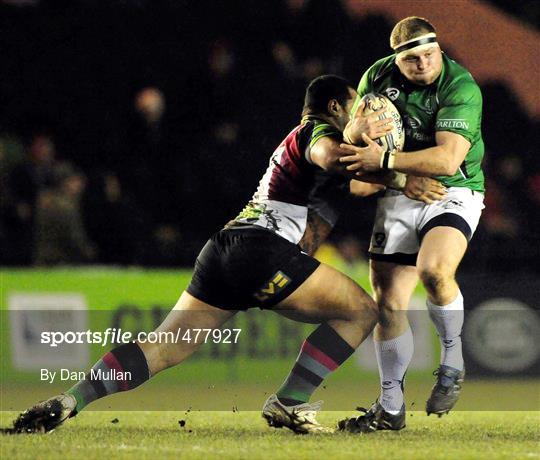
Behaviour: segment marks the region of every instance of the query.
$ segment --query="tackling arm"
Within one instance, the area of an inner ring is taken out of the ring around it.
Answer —
[[[359,196],[366,196],[374,193],[382,189],[382,186],[389,186],[398,189],[403,189],[406,180],[403,174],[393,171],[383,171],[359,176],[356,171],[348,171],[345,164],[340,162],[340,158],[348,153],[341,148],[339,142],[333,138],[328,136],[320,139],[311,147],[310,154],[311,161],[325,170],[334,173],[344,175],[354,180],[353,182],[361,181],[363,185],[358,184],[354,186],[355,194]],[[364,153],[373,148],[369,146],[358,149]]]
[[[403,173],[396,171],[380,171],[368,174],[360,174],[355,170],[348,170],[345,163],[341,163],[341,158],[348,153],[336,139],[329,136],[320,138],[312,147],[309,155],[312,162],[327,171],[342,174],[352,179],[351,184],[351,192],[358,196],[367,196],[379,191],[385,186],[402,190],[410,198],[430,203],[443,198],[446,193],[443,186],[436,180],[412,176],[406,177]],[[380,146],[367,138],[370,142],[367,147],[354,147],[363,155],[369,155],[382,150]]]
[[[441,200],[446,196],[447,192],[446,188],[437,180],[429,177],[423,177],[412,175],[407,175],[394,171],[383,171],[385,172],[366,174],[350,182],[350,191],[354,196],[365,197],[384,189],[384,185],[400,190],[409,198],[429,204]]]
[[[414,174],[420,176],[451,176],[455,174],[464,160],[470,148],[470,142],[459,134],[445,131],[436,132],[436,146],[413,152],[394,152],[386,159],[385,164],[389,168],[409,174]],[[363,133],[363,139],[371,149],[364,149],[346,144],[341,144],[341,148],[350,154],[346,156],[342,156],[339,161],[347,165],[346,170],[351,171],[372,172],[379,171],[383,166],[383,149]]]
[[[352,179],[355,177],[355,172],[349,170],[345,165],[340,162],[340,158],[349,153],[341,148],[339,141],[334,138],[329,136],[325,136],[317,140],[310,150],[309,155],[310,161],[328,172],[344,175]],[[368,150],[368,148],[358,148],[362,152]]]

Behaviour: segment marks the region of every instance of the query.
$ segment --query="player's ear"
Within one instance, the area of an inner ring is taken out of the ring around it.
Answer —
[[[338,114],[339,112],[339,103],[336,99],[332,99],[330,100],[329,101],[327,107],[329,113],[333,115]]]

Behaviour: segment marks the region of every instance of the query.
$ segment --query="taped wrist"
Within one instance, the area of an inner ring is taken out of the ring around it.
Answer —
[[[387,151],[381,156],[380,167],[380,168],[384,170],[389,169],[393,169],[395,161],[395,151]]]

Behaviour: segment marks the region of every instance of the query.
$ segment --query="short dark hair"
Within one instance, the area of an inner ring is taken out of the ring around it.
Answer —
[[[302,115],[303,116],[311,114],[328,114],[328,102],[333,99],[337,100],[340,105],[344,106],[350,97],[349,89],[351,86],[348,81],[341,77],[334,75],[324,75],[318,77],[311,81],[306,90]]]
[[[396,24],[393,29],[390,36],[390,45],[393,50],[402,43],[428,33],[436,33],[435,28],[427,19],[415,16],[411,16],[403,19]]]

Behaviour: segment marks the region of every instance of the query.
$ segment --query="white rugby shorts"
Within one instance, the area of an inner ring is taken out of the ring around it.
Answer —
[[[416,265],[416,259],[422,239],[429,230],[438,226],[449,226],[460,230],[469,241],[477,227],[484,205],[484,194],[470,189],[461,187],[450,187],[446,197],[442,200],[429,205],[419,201],[407,198],[402,192],[388,189],[383,197],[378,200],[376,215],[370,244],[369,255],[371,259],[392,262],[405,265]]]

